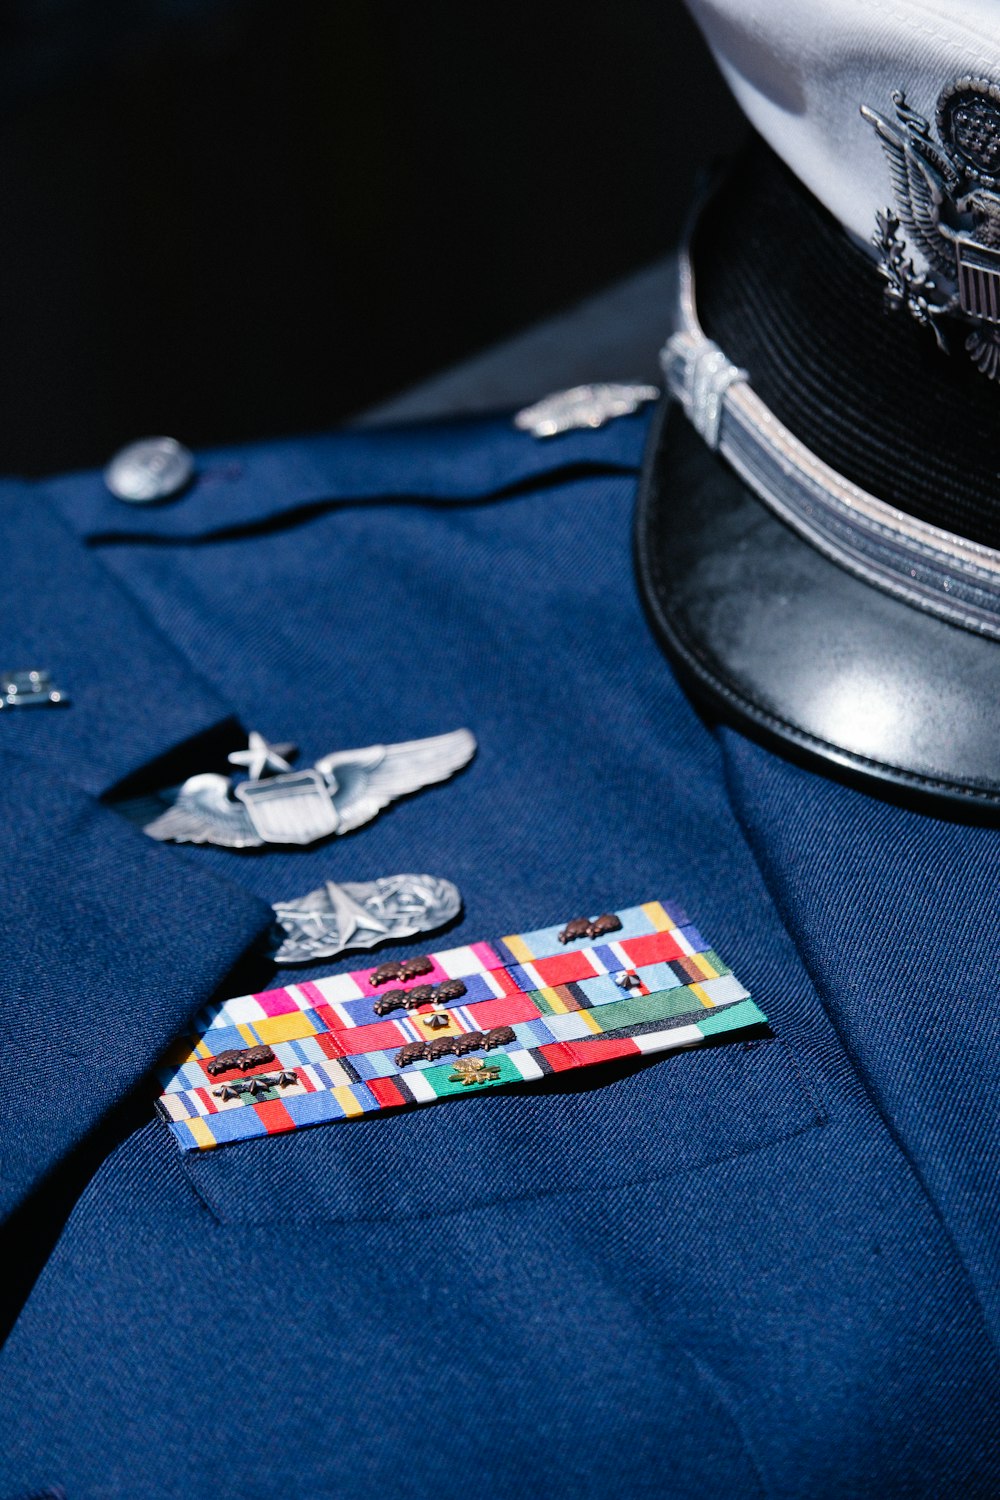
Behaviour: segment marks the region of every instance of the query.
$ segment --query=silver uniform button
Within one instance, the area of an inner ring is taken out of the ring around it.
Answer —
[[[193,454],[183,445],[171,437],[160,436],[139,440],[120,450],[109,463],[104,473],[105,484],[115,497],[128,503],[143,504],[167,499],[178,495],[192,479],[195,467]]]

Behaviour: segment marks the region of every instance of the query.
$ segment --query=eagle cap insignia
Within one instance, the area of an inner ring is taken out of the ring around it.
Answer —
[[[1000,379],[1000,85],[970,75],[951,82],[937,100],[935,119],[938,140],[933,139],[930,122],[910,107],[902,90],[893,92],[894,121],[863,105],[860,113],[875,129],[888,163],[895,204],[878,213],[873,239],[885,285],[886,305],[892,310],[903,309],[932,331],[941,350],[950,351],[949,323],[966,324],[965,348],[978,369],[991,380]]]

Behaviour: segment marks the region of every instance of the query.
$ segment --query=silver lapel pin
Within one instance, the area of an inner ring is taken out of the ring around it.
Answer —
[[[448,880],[425,874],[401,874],[363,883],[336,883],[332,881],[298,899],[273,904],[282,938],[274,956],[278,964],[311,962],[332,958],[346,951],[371,948],[443,927],[460,913],[462,902],[458,888]]]
[[[633,414],[642,405],[658,398],[660,390],[654,385],[634,383],[601,383],[583,385],[555,393],[518,412],[513,419],[516,427],[538,438],[548,438],[573,429],[596,429],[619,417]]]
[[[213,772],[193,776],[181,785],[172,806],[144,827],[155,840],[214,844],[232,848],[250,848],[265,844],[307,845],[327,836],[347,833],[371,820],[393,800],[449,778],[472,758],[477,742],[468,730],[460,729],[447,734],[415,741],[337,752],[322,758],[312,768],[257,776],[241,783]],[[294,746],[269,746],[261,736],[253,735],[247,752],[236,752],[240,764],[260,773],[286,762]]]
[[[65,706],[69,701],[65,693],[60,690],[53,681],[49,672],[39,669],[30,669],[21,671],[0,671],[0,709],[11,707]]]

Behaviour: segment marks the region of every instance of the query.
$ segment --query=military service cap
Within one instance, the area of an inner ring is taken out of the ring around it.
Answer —
[[[984,1],[917,0],[890,6],[859,0],[796,4],[781,0],[693,0],[692,8],[757,134],[741,161],[706,195],[682,256],[673,331],[661,356],[674,407],[662,418],[644,482],[637,532],[639,566],[647,602],[672,657],[698,691],[755,733],[863,777],[978,808],[1000,808],[1000,506],[996,436],[1000,405],[1000,67],[995,8]]]

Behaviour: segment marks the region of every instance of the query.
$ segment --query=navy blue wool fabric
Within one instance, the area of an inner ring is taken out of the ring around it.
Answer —
[[[442,1497],[983,1496],[998,1494],[997,981],[999,836],[903,812],[800,770],[701,719],[676,684],[646,625],[632,575],[629,528],[646,421],[638,416],[541,444],[499,419],[383,436],[345,435],[205,456],[193,492],[171,506],[128,511],[87,474],[12,493],[0,527],[13,548],[26,504],[50,531],[52,566],[33,569],[31,606],[0,605],[11,664],[50,667],[75,706],[0,719],[7,839],[0,865],[11,926],[4,975],[5,1206],[13,1210],[134,1088],[240,958],[244,990],[331,972],[335,965],[275,973],[255,947],[271,902],[335,881],[426,869],[458,882],[466,904],[449,946],[664,896],[680,901],[769,1015],[774,1036],[183,1156],[152,1113],[107,1156],[83,1192],[0,1354],[0,1495],[15,1497],[62,1485],[70,1500],[124,1496]],[[481,749],[455,782],[409,799],[353,835],[298,852],[157,847],[94,797],[236,724],[300,744],[303,765],[332,750],[471,727]]]

